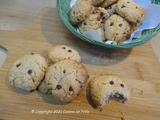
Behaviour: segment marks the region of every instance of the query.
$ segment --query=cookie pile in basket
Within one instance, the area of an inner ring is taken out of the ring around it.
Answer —
[[[103,42],[106,42],[107,40],[111,40],[116,42],[119,43],[124,41],[128,39],[130,36],[142,23],[145,18],[146,14],[144,8],[137,3],[132,0],[77,0],[70,10],[70,20],[71,24],[77,26],[82,34],[86,31],[91,30],[95,30],[99,33],[101,37]]]

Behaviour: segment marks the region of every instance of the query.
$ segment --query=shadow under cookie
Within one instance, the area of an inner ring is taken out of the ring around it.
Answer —
[[[38,90],[37,89],[37,94],[46,102],[52,104],[60,105],[64,105],[69,104],[64,102],[63,102],[54,97],[53,95],[49,94],[45,94],[41,92]]]

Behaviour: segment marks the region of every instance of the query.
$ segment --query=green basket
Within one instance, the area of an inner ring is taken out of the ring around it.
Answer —
[[[56,6],[58,13],[59,16],[64,25],[76,36],[85,41],[91,43],[95,45],[97,45],[109,48],[130,48],[141,45],[149,41],[154,37],[160,32],[160,24],[155,28],[154,29],[144,30],[142,33],[141,37],[139,38],[134,38],[130,43],[124,44],[116,44],[118,45],[111,44],[107,44],[100,42],[99,42],[92,38],[90,38],[81,34],[82,33],[77,32],[77,28],[71,24],[69,19],[70,5],[71,0],[57,0],[57,4]],[[152,0],[152,3],[159,4],[160,2],[160,0]]]

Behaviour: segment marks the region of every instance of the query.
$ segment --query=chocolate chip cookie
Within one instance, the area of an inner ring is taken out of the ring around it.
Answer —
[[[66,45],[57,45],[53,47],[48,50],[47,53],[50,60],[54,63],[58,62],[62,60],[70,59],[75,60],[79,62],[81,61],[81,57],[78,52],[74,49]]]
[[[86,84],[87,80],[89,76],[84,66],[79,62],[72,60],[65,60],[58,62],[49,67],[46,73],[45,79],[41,86],[40,89],[42,92],[47,94],[47,93],[51,94],[55,97],[61,101],[66,102],[70,102],[76,98],[80,93],[83,89]],[[46,89],[45,87],[46,85]]]
[[[102,75],[98,76],[94,78],[90,81],[90,95],[92,100],[94,104],[97,108],[102,108],[108,101],[113,99],[119,102],[124,103],[128,100],[129,100],[130,96],[130,92],[127,86],[119,77],[112,75]]]
[[[35,54],[31,53],[33,54],[28,54],[23,56],[15,61],[10,68],[8,72],[7,79],[11,85],[24,90],[28,91],[32,91],[36,89],[44,78],[46,71],[47,67],[48,69],[48,64],[45,58],[39,55],[40,54]]]
[[[92,7],[91,13],[90,14],[87,19],[86,19],[82,22],[79,24],[78,23],[78,27],[81,33],[84,33],[85,31],[92,30],[97,30],[100,26],[102,21],[101,16],[101,11],[96,7]]]
[[[142,7],[137,3],[131,0],[119,0],[117,4],[116,11],[117,13],[125,19],[131,22],[136,24],[137,23],[143,23],[141,22],[145,19],[146,13],[143,7]]]
[[[92,6],[92,0],[77,0],[76,2],[72,7],[70,11],[70,21],[72,25],[76,25],[84,20],[89,16]]]
[[[108,13],[109,12],[104,9],[105,8],[98,7],[92,7],[91,13],[88,18],[78,25],[78,27],[81,33],[82,33],[89,30],[98,30],[96,29],[100,28],[102,22],[103,23],[108,17],[109,19],[110,14]]]
[[[104,29],[105,31],[105,36],[107,40],[112,40],[117,42],[118,43],[125,41],[128,37],[129,38],[131,30],[131,26],[130,23],[120,16],[116,14],[112,14],[114,15],[111,15],[111,17],[105,21]]]

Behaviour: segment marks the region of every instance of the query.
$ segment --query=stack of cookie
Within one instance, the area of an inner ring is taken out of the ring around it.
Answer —
[[[11,85],[24,90],[27,91],[33,91],[37,89],[37,88],[43,93],[52,95],[58,99],[64,102],[70,102],[76,98],[80,93],[83,89],[86,84],[89,77],[87,71],[81,62],[81,57],[78,52],[74,49],[68,46],[64,45],[57,45],[47,51],[48,58],[53,62],[50,66],[48,60],[46,59],[42,56],[38,54],[33,54],[33,53],[25,55],[15,61],[10,68],[8,72],[7,79]]]
[[[70,20],[71,24],[77,26],[82,34],[86,31],[91,30],[96,30],[100,35],[104,43],[108,40],[111,40],[116,42],[119,43],[124,41],[128,39],[130,36],[139,26],[143,21],[145,18],[146,14],[144,8],[132,0],[77,0],[75,4],[73,6],[70,11]]]

